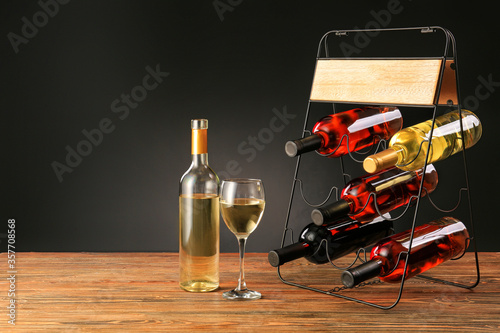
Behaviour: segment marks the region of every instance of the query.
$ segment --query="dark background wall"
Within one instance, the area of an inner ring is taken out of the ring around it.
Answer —
[[[200,117],[209,118],[209,158],[212,168],[222,176],[257,177],[263,179],[267,193],[267,207],[261,224],[249,240],[247,251],[264,252],[279,246],[291,188],[295,160],[286,156],[283,147],[287,140],[300,137],[311,84],[318,42],[325,32],[334,29],[363,28],[376,22],[388,27],[439,25],[450,29],[457,37],[460,65],[462,100],[482,119],[484,135],[478,145],[467,151],[473,207],[479,251],[499,251],[498,235],[500,231],[494,208],[500,198],[495,158],[500,80],[496,18],[490,1],[456,2],[451,5],[435,1],[248,1],[69,1],[63,4],[43,1],[1,1],[0,24],[3,37],[0,47],[2,177],[0,223],[6,229],[7,219],[16,218],[16,246],[21,251],[178,251],[178,181],[190,164],[190,119]],[[310,201],[320,202],[330,190],[322,179],[339,180],[338,162],[313,156],[304,160],[305,194]],[[440,186],[433,198],[445,207],[453,207],[463,182],[460,155],[435,165],[440,173]],[[388,41],[379,36],[371,38],[365,50],[384,55],[424,55],[425,42],[416,48],[411,39]],[[292,211],[294,229],[307,224],[310,210],[298,203]],[[427,110],[404,109],[406,125],[429,118],[432,114]],[[237,251],[236,242],[221,221],[221,251]],[[425,201],[418,220],[422,222],[441,216]],[[331,110],[319,108],[312,111],[311,119],[315,120]],[[399,228],[404,228],[413,215],[408,213]],[[361,168],[353,165],[353,176],[361,175]],[[67,156],[78,149],[86,156]],[[156,81],[145,76],[155,72]],[[468,216],[460,209],[454,215]]]

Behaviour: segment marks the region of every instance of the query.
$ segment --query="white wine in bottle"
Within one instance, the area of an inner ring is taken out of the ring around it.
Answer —
[[[180,181],[179,206],[179,265],[180,271],[179,284],[182,289],[192,292],[207,292],[219,288],[219,178],[208,165],[207,142],[207,135],[208,121],[204,119],[196,119],[191,121],[192,133],[192,162],[190,167],[182,177]]]
[[[426,155],[429,154],[427,163],[433,163],[445,159],[454,154],[470,147],[477,143],[481,136],[482,132],[482,126],[480,121],[475,114],[467,110],[462,109],[461,113],[457,110],[450,112],[436,118],[433,131],[432,141],[430,149],[428,143],[432,126],[432,120],[427,121],[398,131],[391,139],[389,143],[389,148],[376,154],[369,156],[364,160],[363,165],[364,169],[369,173],[374,173],[395,166],[403,170],[416,170],[424,167]],[[462,126],[463,130],[464,138],[462,138]]]

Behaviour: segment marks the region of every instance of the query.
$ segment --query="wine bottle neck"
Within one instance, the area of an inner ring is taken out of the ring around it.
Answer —
[[[192,150],[191,150],[193,155],[198,154],[198,155],[207,154],[207,129],[192,129]]]
[[[311,218],[316,225],[320,226],[320,225],[334,221],[338,219],[345,219],[351,211],[350,201],[344,199],[340,199],[340,200],[325,207],[314,209],[311,213]]]
[[[208,125],[202,121],[197,121],[192,128],[192,147],[191,151],[192,157],[192,162],[193,166],[204,165],[208,165],[207,135],[207,129]]]
[[[398,162],[400,152],[401,154],[401,149],[398,147],[392,147],[373,155],[368,156],[363,163],[363,168],[369,173],[375,173],[396,165]]]
[[[208,165],[208,154],[206,153],[202,154],[192,154],[192,164],[194,167],[202,165]]]
[[[280,266],[287,262],[306,256],[314,250],[308,243],[302,242],[298,242],[279,249],[274,250],[269,252],[268,256],[268,260],[272,267],[276,267]]]
[[[323,139],[321,135],[317,134],[313,134],[298,140],[288,141],[285,146],[285,151],[288,156],[293,157],[300,155],[307,152],[317,150],[323,146]]]
[[[342,282],[346,287],[351,288],[360,283],[367,280],[375,277],[379,275],[381,271],[382,263],[380,260],[373,259],[355,267],[347,270],[342,273],[341,278]]]

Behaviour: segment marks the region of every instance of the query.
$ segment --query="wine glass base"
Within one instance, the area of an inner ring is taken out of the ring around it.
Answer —
[[[261,293],[254,291],[246,289],[247,290],[241,290],[239,291],[235,289],[234,290],[228,291],[223,293],[223,298],[230,300],[249,300],[260,299],[261,297]]]

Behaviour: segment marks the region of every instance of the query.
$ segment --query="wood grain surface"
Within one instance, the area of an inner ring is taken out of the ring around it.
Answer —
[[[199,294],[184,292],[178,286],[178,255],[174,253],[16,253],[16,326],[7,324],[7,255],[3,252],[0,256],[1,263],[0,300],[0,332],[45,332],[124,332],[143,331],[166,332],[286,332],[309,331],[342,332],[374,331],[471,332],[500,332],[500,253],[479,253],[482,277],[479,285],[472,290],[447,286],[416,278],[407,280],[401,302],[392,310],[383,310],[286,285],[279,280],[275,269],[268,264],[266,254],[248,253],[246,259],[246,275],[249,288],[260,291],[264,298],[253,301],[229,301],[222,299],[221,293],[236,286],[238,263],[237,254],[221,254],[221,288],[215,292]],[[326,288],[336,285],[339,273],[326,265],[316,266],[302,259],[281,267],[283,276],[294,281]],[[473,255],[469,253],[464,258],[446,263],[428,272],[454,280],[471,281],[475,275]],[[398,286],[384,283],[343,291],[349,295],[387,304],[393,301]]]
[[[432,105],[435,100],[435,94],[441,68],[442,59],[329,59],[318,59],[315,72],[310,99],[311,101],[352,102],[382,104],[401,104]]]

